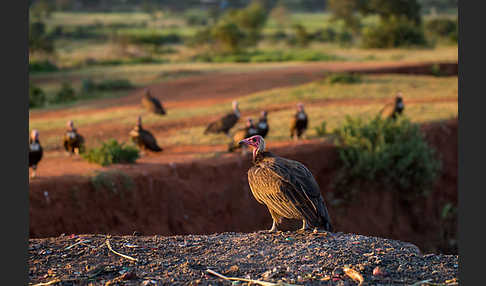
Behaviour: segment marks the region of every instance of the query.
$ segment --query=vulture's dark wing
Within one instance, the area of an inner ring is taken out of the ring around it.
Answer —
[[[139,130],[139,134],[140,138],[144,144],[146,148],[152,151],[158,152],[163,150],[157,145],[157,143],[155,137],[148,131],[141,129],[143,130]]]
[[[150,99],[152,102],[155,108],[157,113],[164,114],[166,113],[165,110],[158,99],[156,98],[151,97]]]
[[[206,129],[204,133],[206,134],[209,133],[217,133],[222,132],[226,133],[237,123],[238,119],[238,118],[235,113],[231,113],[224,116],[218,120],[210,123]]]
[[[42,158],[43,154],[43,150],[41,145],[40,144],[40,143],[29,142],[29,167],[33,166],[38,164],[38,163]]]
[[[330,220],[317,183],[309,170],[302,164],[298,162],[279,157],[267,158],[258,165],[252,168],[254,171],[248,173],[251,188],[257,200],[264,203],[278,213],[285,217],[302,218],[306,220],[312,226],[317,227],[325,224],[325,219],[330,225]]]

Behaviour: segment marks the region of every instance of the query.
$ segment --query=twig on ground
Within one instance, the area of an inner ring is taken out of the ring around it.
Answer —
[[[106,244],[109,250],[115,254],[125,258],[133,261],[137,261],[138,263],[138,259],[131,257],[130,256],[119,253],[113,250],[108,239],[106,240]]]
[[[75,246],[86,242],[90,242],[90,240],[81,240],[75,243],[70,246],[66,247],[65,250],[68,250]]]
[[[285,283],[277,284],[275,283],[262,281],[249,279],[244,278],[232,277],[227,277],[214,271],[210,269],[205,270],[209,273],[219,277],[226,280],[241,281],[257,284],[264,286],[274,286],[278,285],[295,286],[294,284],[289,284]]]

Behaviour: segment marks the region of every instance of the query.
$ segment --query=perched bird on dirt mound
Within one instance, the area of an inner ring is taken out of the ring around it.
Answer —
[[[142,150],[149,150],[155,152],[159,152],[163,150],[161,147],[159,147],[154,136],[148,131],[142,128],[142,120],[141,116],[138,116],[138,118],[136,126],[131,130],[129,134],[131,138],[132,141]]]
[[[247,147],[239,144],[240,141],[246,138],[256,135],[258,131],[254,124],[252,119],[248,118],[246,122],[246,126],[238,129],[234,134],[233,137],[233,141],[229,144],[228,151],[231,152],[241,148],[243,149],[243,154],[246,154],[246,151]]]
[[[397,117],[397,116],[401,115],[405,107],[403,101],[402,94],[399,92],[396,97],[395,100],[395,104],[394,109],[391,115],[390,116],[391,119],[396,119]]]
[[[143,107],[149,111],[153,113],[161,115],[165,115],[167,113],[166,112],[159,100],[151,95],[150,89],[146,89],[141,102]]]
[[[259,119],[259,121],[257,124],[258,133],[256,134],[263,136],[261,137],[265,138],[269,130],[269,127],[267,119],[267,115],[268,115],[267,111],[262,111],[261,116]]]
[[[64,148],[70,155],[83,153],[84,149],[84,137],[80,134],[78,133],[76,128],[74,128],[73,120],[69,120],[67,123],[68,129],[64,135],[63,140],[63,144]]]
[[[227,114],[218,120],[210,123],[204,132],[204,134],[213,133],[223,133],[228,136],[229,136],[228,131],[236,124],[240,117],[240,112],[238,106],[238,102],[234,100],[232,104],[233,110],[232,112]]]
[[[293,118],[292,118],[290,130],[290,137],[294,139],[299,139],[303,134],[307,128],[308,124],[308,117],[304,110],[304,107],[302,103],[297,104],[297,111]]]
[[[297,219],[301,219],[303,222],[302,231],[310,227],[323,229],[327,231],[333,231],[329,215],[318,185],[312,174],[304,165],[299,162],[283,158],[275,155],[269,152],[265,151],[265,141],[259,134],[240,141],[240,144],[244,144],[253,149],[253,165],[248,171],[248,181],[253,195],[258,202],[266,205],[273,219],[273,223],[272,228],[268,231],[273,232],[277,230],[277,225],[281,222],[282,218]]]
[[[33,130],[29,139],[29,165],[32,169],[32,178],[36,178],[36,171],[38,163],[39,163],[42,158],[43,154],[43,150],[39,140],[39,133],[37,130]]]

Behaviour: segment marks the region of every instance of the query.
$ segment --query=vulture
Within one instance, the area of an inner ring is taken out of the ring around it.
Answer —
[[[65,150],[71,155],[74,154],[72,153],[78,154],[82,153],[84,150],[84,137],[78,133],[76,128],[74,128],[73,120],[69,120],[67,123],[68,129],[64,135],[63,140],[63,145]]]
[[[249,117],[246,122],[246,126],[239,129],[234,133],[233,137],[233,141],[229,144],[228,151],[231,152],[238,149],[242,147],[239,143],[242,140],[257,134],[258,130],[253,123],[253,120]],[[246,152],[246,146],[243,146],[243,150],[245,154]]]
[[[267,120],[267,111],[262,111],[261,116],[259,119],[259,122],[257,123],[258,135],[263,136],[261,137],[265,138],[269,130],[269,126]],[[247,137],[249,137],[248,135]]]
[[[166,112],[159,100],[151,95],[150,89],[146,89],[141,102],[143,107],[147,109],[149,111],[153,113],[161,115],[165,115],[167,113]]]
[[[250,147],[253,151],[253,165],[248,171],[248,180],[251,191],[258,203],[266,205],[273,220],[272,228],[268,231],[273,232],[277,231],[277,227],[283,218],[294,219],[298,219],[303,221],[302,231],[310,227],[333,231],[331,220],[329,215],[318,185],[311,172],[302,163],[277,156],[265,150],[265,140],[259,135],[255,135],[238,142]]]
[[[304,110],[304,107],[302,103],[297,104],[297,111],[293,118],[292,118],[290,130],[290,137],[296,139],[300,138],[303,134],[307,128],[308,124],[308,119],[307,115]]]
[[[129,134],[131,138],[132,141],[142,150],[149,150],[155,152],[159,152],[163,150],[161,147],[159,147],[154,136],[148,131],[142,128],[142,121],[141,116],[139,116],[137,122],[136,126],[131,130]]]
[[[234,100],[232,104],[233,110],[232,112],[227,114],[218,120],[210,123],[204,132],[204,134],[213,133],[223,133],[228,136],[229,130],[236,124],[240,117],[240,112],[238,106],[238,102]]]
[[[32,178],[36,178],[36,171],[38,163],[39,163],[42,158],[43,154],[43,150],[39,140],[39,134],[37,130],[33,130],[31,134],[31,136],[29,140],[29,167],[31,167],[33,172],[32,173]]]
[[[398,115],[401,115],[405,107],[403,101],[401,94],[402,93],[398,93],[395,99],[395,104],[394,109],[390,116],[391,119],[396,119]]]

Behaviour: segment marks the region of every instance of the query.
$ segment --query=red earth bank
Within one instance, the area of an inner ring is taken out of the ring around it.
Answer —
[[[120,234],[131,234],[135,231],[145,235],[206,234],[225,231],[248,232],[270,228],[271,220],[266,207],[257,203],[252,196],[248,185],[246,173],[251,164],[250,157],[223,156],[193,161],[169,164],[143,163],[120,169],[133,180],[134,186],[121,175],[115,175],[112,180],[105,181],[106,186],[97,189],[88,176],[62,176],[49,179],[30,182],[29,192],[30,204],[30,238],[57,236],[61,234],[101,233]],[[327,203],[336,231],[391,238],[414,243],[425,252],[436,252],[457,253],[457,246],[451,246],[450,238],[457,238],[457,215],[447,227],[440,215],[445,204],[450,203],[457,207],[457,132],[458,128],[457,119],[424,125],[423,129],[430,144],[438,150],[443,162],[443,170],[432,194],[410,205],[401,203],[394,208],[390,194],[379,190],[359,194],[354,202],[336,207]],[[333,192],[331,182],[340,163],[335,145],[319,141],[276,148],[272,151],[282,156],[297,160],[307,165],[317,179],[325,199]],[[391,221],[393,209],[398,216],[398,223]]]

